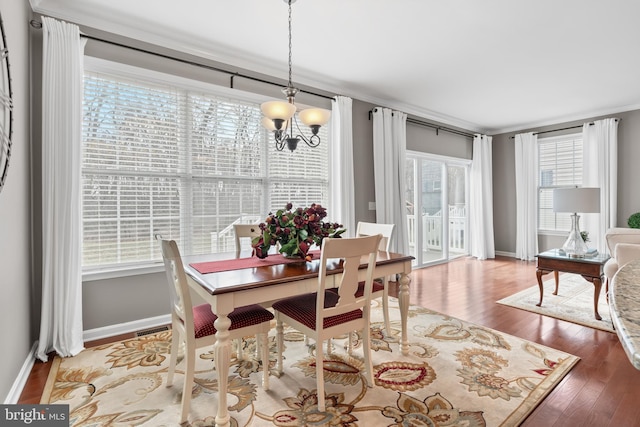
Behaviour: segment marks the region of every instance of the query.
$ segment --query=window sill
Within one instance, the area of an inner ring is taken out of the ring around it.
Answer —
[[[82,276],[82,282],[110,279],[115,278],[126,277],[156,273],[164,271],[164,264],[160,263],[151,263],[149,264],[141,264],[133,266],[123,267],[115,267],[106,269],[83,271]]]

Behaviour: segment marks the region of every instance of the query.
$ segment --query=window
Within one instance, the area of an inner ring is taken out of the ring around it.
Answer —
[[[581,133],[556,137],[542,138],[538,140],[539,187],[538,198],[538,229],[546,231],[567,231],[571,229],[570,215],[565,213],[553,213],[553,189],[582,185],[583,146]]]
[[[177,240],[184,254],[233,251],[233,222],[259,222],[269,211],[281,208],[290,200],[295,205],[317,202],[329,205],[328,158],[329,135],[328,126],[321,128],[322,145],[312,149],[301,143],[295,153],[275,150],[272,134],[261,126],[260,98],[241,92],[172,77],[112,64],[105,68],[102,61],[87,61],[84,83],[83,152],[82,168],[83,238],[82,260],[85,271],[158,261],[162,258],[154,234]]]

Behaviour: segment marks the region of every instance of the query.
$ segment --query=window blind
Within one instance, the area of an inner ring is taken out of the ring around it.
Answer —
[[[582,185],[582,173],[583,157],[582,138],[581,133],[563,136],[538,139],[539,171],[538,228],[543,230],[562,231],[569,231],[571,226],[570,214],[553,212],[553,189]]]
[[[271,133],[262,128],[259,104],[205,91],[197,91],[174,84],[145,80],[142,75],[137,78],[87,70],[84,83],[83,152],[82,174],[83,184],[83,267],[87,270],[161,260],[161,255],[155,234],[177,240],[184,255],[233,251],[233,223],[262,221],[269,211],[281,208],[290,200],[295,205],[321,203],[326,206],[329,200],[328,154],[329,136],[328,126],[321,127],[322,144],[316,148],[309,148],[302,141],[295,152],[277,152]]]

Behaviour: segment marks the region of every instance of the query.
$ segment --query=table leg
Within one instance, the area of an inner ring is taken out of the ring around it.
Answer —
[[[227,316],[229,313],[215,313],[219,316],[214,323],[216,330],[216,340],[214,347],[215,366],[218,377],[218,411],[215,418],[215,423],[216,427],[229,427],[230,423],[230,416],[228,412],[227,403],[228,374],[230,361],[231,349],[231,341],[229,338],[229,329],[231,322]]]
[[[602,319],[598,311],[598,303],[602,285],[602,282],[600,277],[596,277],[598,278],[593,278],[592,281],[594,285],[594,310],[595,318],[596,320],[600,320]]]
[[[403,355],[408,355],[409,349],[407,327],[407,322],[410,296],[409,295],[409,286],[411,279],[407,274],[401,272],[399,279],[398,296],[401,319],[401,333],[400,348]]]
[[[554,269],[555,286],[555,290],[553,293],[553,295],[558,295],[559,281],[559,271],[555,270]]]
[[[542,303],[544,290],[541,277],[542,277],[542,275],[546,274],[549,272],[539,269],[536,270],[536,275],[539,288],[540,295],[540,299],[538,304],[535,305],[539,307],[540,307]]]

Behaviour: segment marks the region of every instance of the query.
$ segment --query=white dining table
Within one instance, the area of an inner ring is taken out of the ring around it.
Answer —
[[[215,322],[216,334],[216,342],[214,346],[215,367],[218,375],[218,407],[215,419],[216,427],[229,427],[230,417],[227,406],[227,386],[232,347],[229,337],[230,320],[227,315],[236,308],[251,304],[260,304],[267,305],[271,302],[283,298],[317,291],[318,283],[319,257],[315,256],[313,260],[276,264],[272,254],[261,266],[257,259],[246,259],[246,266],[231,253],[183,257],[183,263],[190,287],[205,301],[211,305],[212,311],[218,317]],[[401,335],[399,342],[401,352],[406,355],[409,348],[406,329],[409,304],[409,291],[412,256],[380,251],[377,257],[375,277],[393,276],[398,278],[398,298],[401,317]],[[330,260],[329,274],[337,274],[342,271],[341,260]],[[360,270],[361,274],[360,281],[365,279],[367,258],[363,257]],[[207,273],[203,263],[224,268],[213,268],[214,272]],[[230,270],[224,269],[226,265],[232,266]]]

